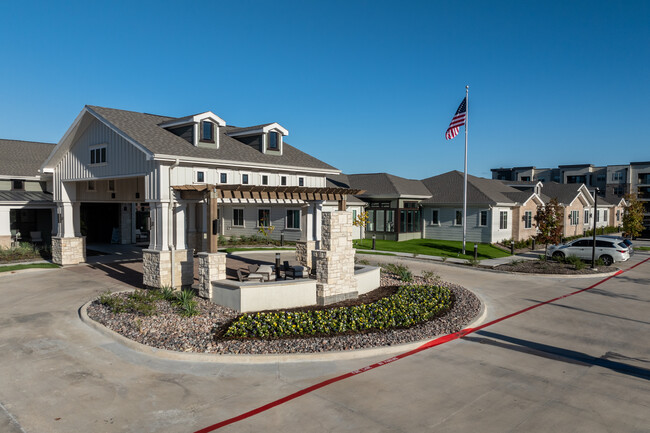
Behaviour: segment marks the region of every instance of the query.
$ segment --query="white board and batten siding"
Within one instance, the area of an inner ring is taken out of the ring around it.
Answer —
[[[61,196],[60,182],[64,182],[103,179],[114,179],[139,176],[143,176],[151,171],[156,163],[147,159],[144,153],[98,120],[93,120],[84,131],[79,133],[74,145],[63,157],[55,169],[55,185],[59,185],[55,189],[55,200],[59,200]],[[91,149],[99,148],[106,145],[106,162],[91,165]]]
[[[262,186],[262,176],[268,176],[268,182],[267,186],[281,186],[281,176],[287,176],[287,186],[299,186],[299,177],[304,178],[304,187],[325,187],[326,181],[324,176],[303,175],[301,174],[276,172],[260,170],[235,169],[224,167],[203,167],[199,165],[188,165],[182,164],[172,170],[171,178],[173,186],[198,184],[197,172],[204,172],[204,183],[209,184],[221,184],[221,174],[226,174],[227,180],[225,184],[232,185],[237,185],[242,184],[242,174],[248,174],[248,185]]]

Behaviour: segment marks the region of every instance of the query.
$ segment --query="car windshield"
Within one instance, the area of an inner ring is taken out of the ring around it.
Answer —
[[[623,242],[621,242],[617,245],[620,246],[622,248],[627,249],[627,245]]]

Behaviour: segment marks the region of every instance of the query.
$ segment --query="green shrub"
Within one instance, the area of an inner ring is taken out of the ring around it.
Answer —
[[[441,278],[439,275],[432,271],[423,271],[422,276],[426,283],[430,285],[436,285],[440,283],[441,282]]]
[[[284,311],[243,314],[229,326],[225,333],[225,338],[260,338],[264,339],[294,337],[316,335],[330,335],[352,331],[356,332],[397,328],[406,328],[431,319],[449,309],[452,303],[451,294],[448,289],[429,285],[408,285],[400,288],[395,294],[370,304],[319,310],[291,312]]]
[[[176,298],[176,294],[174,290],[171,286],[165,285],[158,289],[158,294],[160,298],[160,299],[168,301],[174,301]]]
[[[192,317],[200,314],[196,300],[192,299],[190,299],[190,300],[181,304],[181,313],[180,311],[181,316],[188,317]]]
[[[564,263],[570,264],[573,265],[576,270],[580,270],[585,268],[585,263],[579,258],[576,256],[572,255],[565,258]]]
[[[180,305],[186,304],[194,299],[194,292],[191,290],[183,290],[176,294],[176,303]]]
[[[390,264],[386,264],[382,265],[382,270],[389,273],[395,274],[401,281],[406,282],[410,282],[414,279],[411,272],[407,266],[399,264]]]
[[[471,266],[476,267],[480,264],[480,261],[472,258],[467,260],[466,263],[467,264]]]

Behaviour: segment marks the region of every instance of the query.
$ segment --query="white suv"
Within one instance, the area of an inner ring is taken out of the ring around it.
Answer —
[[[606,266],[608,266],[615,262],[627,261],[630,257],[628,246],[623,242],[612,239],[596,238],[595,259],[601,259]],[[591,260],[592,254],[593,238],[581,238],[565,244],[549,246],[547,250],[546,255],[550,257],[562,259],[571,256],[575,256],[583,260]]]

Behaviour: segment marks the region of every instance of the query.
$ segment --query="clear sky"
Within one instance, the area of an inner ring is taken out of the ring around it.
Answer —
[[[360,1],[132,1],[86,2],[0,1],[0,138],[57,142],[86,103],[177,117],[211,110],[230,124],[241,126],[277,121],[291,132],[286,141],[348,173],[387,172],[410,178],[423,178],[463,167],[464,131],[448,142],[443,135],[469,84],[469,173],[490,178],[490,168],[526,165],[544,167],[580,163],[611,164],[650,160],[650,1],[432,1],[412,2]]]

